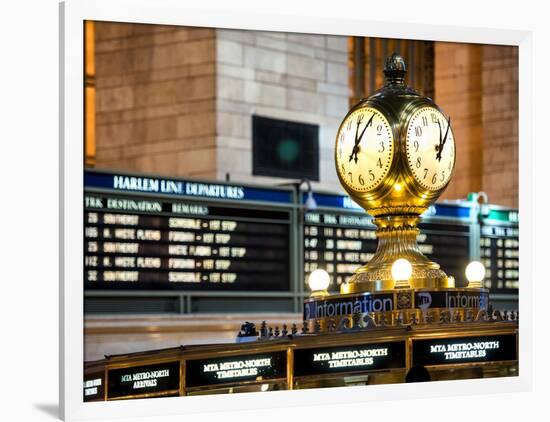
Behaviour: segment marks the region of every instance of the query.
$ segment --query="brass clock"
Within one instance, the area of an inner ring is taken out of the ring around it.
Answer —
[[[455,166],[455,142],[451,120],[431,99],[405,85],[406,66],[402,57],[394,53],[386,62],[384,70],[386,85],[354,106],[344,118],[337,133],[335,145],[335,163],[339,180],[352,199],[374,217],[373,223],[377,226],[378,248],[373,258],[341,286],[341,293],[388,290],[396,287],[391,275],[391,266],[396,259],[405,258],[411,262],[413,270],[410,282],[412,288],[443,288],[454,287],[454,281],[441,270],[438,264],[430,261],[419,249],[416,239],[419,233],[417,226],[421,215],[444,191],[452,177]]]

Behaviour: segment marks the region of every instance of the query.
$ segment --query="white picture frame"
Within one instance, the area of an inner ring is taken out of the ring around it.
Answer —
[[[391,399],[437,397],[453,395],[497,393],[527,391],[532,385],[532,296],[532,283],[523,283],[520,292],[519,377],[430,383],[369,386],[367,396],[363,387],[354,387],[274,392],[270,394],[246,393],[239,394],[239,401],[228,395],[84,403],[82,399],[83,367],[83,287],[82,279],[83,269],[83,88],[83,20],[94,20],[232,28],[241,29],[401,38],[489,44],[515,45],[519,47],[519,140],[519,201],[522,217],[520,229],[521,279],[532,280],[532,232],[531,221],[533,190],[531,172],[522,170],[531,166],[533,148],[531,113],[532,36],[529,31],[506,30],[397,23],[390,21],[371,21],[315,17],[289,13],[282,19],[273,19],[269,13],[231,11],[230,1],[223,11],[208,5],[195,6],[176,0],[112,0],[108,2],[69,0],[60,4],[60,104],[61,110],[60,133],[60,339],[60,416],[68,421],[162,415],[186,414],[217,410],[259,409],[322,404],[338,398],[340,404]]]

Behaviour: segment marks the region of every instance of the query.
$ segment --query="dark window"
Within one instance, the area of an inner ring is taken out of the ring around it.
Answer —
[[[309,124],[280,120],[257,116],[253,116],[253,175],[299,179],[306,178],[317,181],[319,180],[319,143],[318,139],[319,131],[318,125]]]

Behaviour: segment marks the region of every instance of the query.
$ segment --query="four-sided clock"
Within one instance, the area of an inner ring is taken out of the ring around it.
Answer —
[[[344,118],[337,133],[335,144],[335,161],[337,174],[342,185],[352,199],[373,216],[379,241],[377,251],[369,262],[358,269],[348,282],[341,285],[341,294],[363,291],[378,291],[392,289],[396,286],[391,274],[391,266],[398,258],[406,258],[412,265],[411,288],[454,288],[454,281],[443,272],[437,263],[432,262],[422,253],[417,244],[419,216],[437,199],[448,185],[454,172],[456,155],[455,142],[450,116],[446,116],[432,99],[422,95],[404,83],[406,68],[403,58],[394,53],[386,62],[384,73],[387,81],[383,87],[354,106]]]
[[[450,117],[446,116],[433,101],[404,84],[405,66],[402,58],[395,54],[388,61],[385,71],[387,83],[383,88],[354,106],[344,118],[337,133],[335,147],[335,159],[337,174],[342,185],[354,200],[374,216],[397,214],[420,214],[439,197],[451,179],[455,164],[455,143]]]

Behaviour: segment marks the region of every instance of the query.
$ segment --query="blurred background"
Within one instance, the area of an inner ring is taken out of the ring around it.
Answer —
[[[489,203],[513,210],[518,208],[518,47],[426,41],[337,36],[87,21],[85,25],[84,77],[85,97],[85,169],[275,187],[291,185],[308,178],[313,191],[344,195],[337,178],[333,160],[334,137],[340,123],[351,106],[383,85],[383,61],[392,51],[400,52],[408,65],[407,84],[434,99],[446,114],[452,116],[457,156],[455,174],[441,200],[464,200],[470,192],[486,192]],[[102,355],[205,342],[232,341],[244,320],[282,325],[301,321],[299,294],[293,307],[266,306],[268,313],[221,295],[222,305],[201,308],[189,306],[184,312],[150,305],[159,297],[142,290],[135,307],[125,307],[125,298],[98,291],[86,293],[85,360],[100,359]]]

